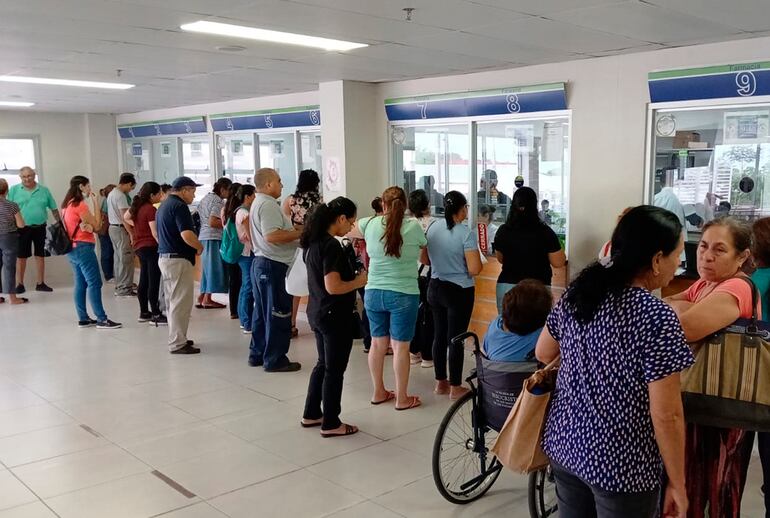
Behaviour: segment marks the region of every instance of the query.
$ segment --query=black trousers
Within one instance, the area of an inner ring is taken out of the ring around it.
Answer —
[[[433,353],[435,380],[447,380],[447,352],[448,350],[449,379],[450,385],[457,386],[462,384],[464,352],[463,346],[452,346],[451,339],[467,331],[471,319],[475,298],[475,287],[463,288],[453,283],[432,278],[428,290],[428,299],[433,315],[434,332]]]
[[[229,307],[231,316],[238,317],[238,308],[240,292],[242,281],[242,274],[240,266],[238,263],[234,264],[225,263],[226,271],[228,272],[229,282],[229,287],[228,291],[229,295]]]
[[[323,418],[322,430],[332,430],[340,427],[341,400],[343,387],[344,374],[348,364],[353,342],[352,307],[350,311],[339,313],[329,313],[314,325],[310,323],[315,334],[318,353],[318,362],[311,373],[303,418],[310,420]]]
[[[157,247],[144,247],[137,250],[136,253],[140,262],[140,279],[138,287],[138,296],[140,307],[140,312],[144,314],[151,312],[154,315],[160,315],[161,311],[159,305],[159,293],[161,278],[161,273],[158,262],[159,258]]]

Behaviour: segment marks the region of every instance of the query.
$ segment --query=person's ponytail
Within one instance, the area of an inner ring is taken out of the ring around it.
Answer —
[[[352,220],[356,217],[357,208],[354,202],[344,197],[338,197],[327,203],[320,203],[313,207],[306,217],[305,223],[302,234],[300,238],[300,245],[303,249],[307,250],[311,244],[320,240],[322,236],[328,233],[331,226],[339,216],[344,216]]]
[[[140,208],[145,205],[151,203],[151,197],[161,192],[161,188],[159,184],[153,181],[147,181],[141,188],[138,194],[133,199],[129,211],[132,219],[136,221]]]
[[[385,250],[385,255],[393,257],[400,258],[403,239],[401,229],[404,219],[407,206],[405,191],[399,187],[395,186],[387,189],[383,194],[383,204],[386,211],[385,222],[386,220],[385,232],[382,238]]]

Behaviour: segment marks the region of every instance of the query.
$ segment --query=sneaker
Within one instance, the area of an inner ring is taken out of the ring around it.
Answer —
[[[106,279],[104,283],[113,284],[115,283],[115,279],[113,276],[112,278]]]
[[[17,285],[16,290],[16,294],[22,294],[26,292],[25,286],[21,283]]]
[[[421,368],[433,368],[434,366],[434,362],[429,360],[422,360],[421,364]]]
[[[243,334],[248,335],[252,334],[252,330],[247,330],[249,329],[242,328],[242,332]]]
[[[137,296],[137,293],[133,291],[129,291],[127,292],[117,292],[115,293],[115,297],[120,298],[133,298]]]
[[[160,326],[166,326],[168,325],[168,321],[166,316],[162,314],[158,315],[156,315],[151,317],[149,324],[157,327]]]
[[[301,364],[298,362],[290,362],[282,367],[271,369],[265,369],[266,372],[276,373],[279,372],[296,372],[301,370]]]
[[[46,292],[48,293],[53,292],[53,289],[46,284],[45,283],[41,283],[36,285],[36,291],[39,292]]]
[[[117,329],[122,328],[122,324],[114,322],[109,319],[96,323],[97,330],[98,329]]]
[[[421,363],[422,359],[422,358],[420,354],[416,354],[410,353],[410,363],[411,365],[415,365]]]
[[[249,367],[259,367],[263,366],[263,360],[259,359],[253,359],[249,358],[248,363]]]
[[[139,323],[144,323],[149,322],[153,319],[153,315],[152,314],[148,312],[149,313],[140,313],[138,320]]]
[[[198,348],[191,346],[193,345],[186,344],[185,346],[179,349],[172,351],[171,350],[171,354],[181,354],[185,355],[190,354],[197,354],[201,352],[202,351]]]
[[[78,321],[78,327],[81,328],[88,328],[93,327],[97,325],[97,321],[92,319],[87,319],[89,320],[82,320]]]

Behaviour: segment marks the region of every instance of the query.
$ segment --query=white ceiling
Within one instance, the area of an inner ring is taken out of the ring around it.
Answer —
[[[121,113],[317,89],[318,82],[340,79],[380,82],[553,62],[764,35],[770,28],[770,10],[762,0],[194,0],[0,0],[0,74],[55,77],[135,83],[137,87],[127,91],[106,91],[0,83],[0,100],[29,100],[37,103],[34,110]],[[178,26],[202,19],[247,25],[367,43],[371,46],[341,54],[182,32]],[[245,52],[223,53],[215,47],[234,44],[246,46]],[[404,7],[415,7],[412,22],[405,21]],[[124,71],[118,80],[116,69]]]

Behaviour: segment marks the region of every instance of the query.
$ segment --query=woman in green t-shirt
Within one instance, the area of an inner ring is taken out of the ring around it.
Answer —
[[[395,399],[395,410],[405,410],[421,405],[420,397],[408,395],[407,390],[410,367],[409,346],[415,332],[419,301],[418,270],[417,266],[421,248],[425,247],[427,243],[422,227],[416,219],[405,217],[407,203],[405,191],[399,187],[390,187],[382,195],[384,215],[359,220],[358,227],[366,243],[369,259],[369,274],[365,298],[365,307],[371,328],[372,344],[368,359],[374,390],[371,402],[376,405]],[[384,359],[390,346],[394,352],[394,368],[396,380],[395,393],[386,389],[383,380]]]

